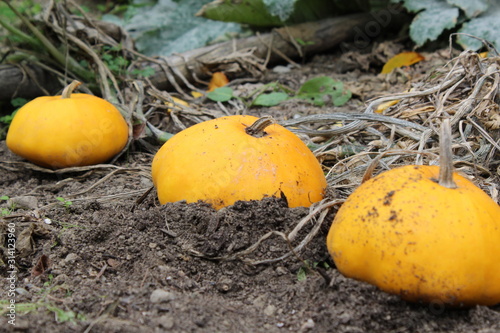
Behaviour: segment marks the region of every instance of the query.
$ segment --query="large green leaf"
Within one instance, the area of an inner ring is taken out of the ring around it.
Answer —
[[[299,90],[296,96],[298,98],[306,100],[316,105],[321,106],[325,105],[325,98],[330,99],[333,105],[338,106],[344,105],[352,97],[351,91],[344,88],[343,82],[332,79],[331,77],[321,76],[309,80],[304,83]]]
[[[226,102],[233,98],[234,97],[233,93],[233,89],[229,87],[219,87],[210,92],[207,93],[207,97],[212,100],[218,102]]]
[[[174,53],[178,53],[204,46],[208,43],[228,33],[241,33],[241,25],[209,20],[195,15],[201,6],[210,0],[159,0],[155,3],[148,0],[134,0],[133,5],[129,6],[123,18],[110,15],[105,15],[103,19],[119,24],[127,30],[135,40],[137,48],[143,53],[150,55],[159,55],[168,56]]]
[[[204,6],[197,14],[198,15],[212,20],[228,22],[234,22],[248,24],[255,26],[277,26],[283,23],[279,16],[275,16],[267,11],[266,6],[262,0],[243,0],[238,2],[228,1],[214,1]]]
[[[500,38],[498,34],[500,30],[500,4],[498,0],[389,0],[394,3],[404,2],[404,7],[409,11],[417,14],[410,27],[410,37],[416,42],[417,46],[421,46],[428,41],[433,41],[439,38],[446,29],[458,28],[461,26],[460,32],[478,37],[487,40],[497,47],[500,47]],[[482,42],[478,39],[460,35],[457,42],[467,49],[477,50],[483,46]]]
[[[287,93],[281,92],[272,92],[270,93],[264,94],[260,94],[260,95],[256,97],[252,104],[258,106],[265,106],[269,107],[271,106],[275,106],[284,101],[288,99],[289,99],[289,95]]]
[[[498,5],[488,11],[488,13],[474,19],[469,22],[464,24],[460,32],[469,34],[481,38],[485,39],[495,45],[495,47],[500,48],[500,6]],[[482,42],[480,40],[462,35],[460,35],[457,40],[465,49],[478,50],[483,46]]]
[[[428,9],[437,8],[439,2],[444,3],[444,0],[404,0],[404,5],[407,10],[411,12],[417,12]],[[401,0],[394,0],[391,2],[401,2]]]
[[[370,10],[370,4],[374,0],[356,0],[352,1],[338,0],[242,0],[238,1],[222,0],[216,0],[204,6],[197,14],[210,19],[228,22],[234,22],[256,26],[264,27],[279,26],[286,24],[295,24],[309,21],[313,21],[328,17],[344,14],[355,11]]]
[[[456,26],[459,15],[459,9],[449,4],[444,0],[406,0],[405,5],[408,10],[415,12],[419,12],[413,20],[410,26],[410,36],[416,43],[419,47],[429,41],[436,40],[446,29],[450,29]]]
[[[295,4],[298,0],[283,0],[279,1],[273,0],[263,0],[264,3],[267,10],[272,16],[277,17],[283,22],[287,20],[293,13]]]
[[[447,0],[449,4],[455,5],[456,6],[463,10],[466,16],[470,18],[478,16],[483,13],[488,9],[489,5],[488,0]]]

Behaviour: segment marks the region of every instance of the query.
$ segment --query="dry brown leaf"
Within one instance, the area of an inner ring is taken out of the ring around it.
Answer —
[[[33,277],[39,276],[43,274],[49,267],[50,265],[50,261],[48,257],[44,253],[38,260],[36,265],[32,268],[31,273]]]

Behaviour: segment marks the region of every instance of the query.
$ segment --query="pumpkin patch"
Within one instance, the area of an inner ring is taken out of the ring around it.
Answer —
[[[152,164],[152,177],[157,190],[160,203],[180,201],[195,202],[199,200],[207,202],[217,209],[230,205],[239,200],[259,200],[265,197],[285,197],[290,207],[307,206],[322,199],[327,185],[321,166],[309,148],[294,134],[278,124],[265,123],[253,133],[249,133],[249,129],[259,119],[252,116],[228,116],[197,124],[182,131],[165,143],[157,153]]]
[[[116,107],[104,99],[91,95],[71,92],[81,83],[75,81],[63,91],[61,96],[44,96],[36,98],[19,109],[11,123],[6,139],[6,143],[9,149],[16,154],[38,165],[55,169],[69,167],[91,165],[105,162],[120,152],[126,145],[128,138],[128,125]]]
[[[500,161],[500,42],[496,35],[459,34],[479,21],[495,30],[495,1],[302,1],[256,0],[234,1],[0,1],[0,129],[0,269],[5,291],[0,301],[1,326],[28,332],[297,332],[500,333],[499,243]],[[433,32],[454,20],[458,24],[441,32],[439,40],[411,39],[420,33],[407,23],[432,19]],[[283,21],[266,25],[266,17]],[[314,13],[329,17],[306,19]],[[486,56],[472,50],[488,51]]]

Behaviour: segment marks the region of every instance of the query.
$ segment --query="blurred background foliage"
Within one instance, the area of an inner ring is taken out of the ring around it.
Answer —
[[[167,56],[203,46],[209,44],[249,35],[255,31],[269,29],[273,27],[293,24],[353,13],[395,8],[398,4],[414,16],[409,28],[409,35],[417,47],[440,39],[447,40],[450,32],[459,32],[488,40],[495,46],[500,45],[500,3],[492,0],[300,0],[242,0],[238,1],[224,0],[145,0],[95,1],[79,1],[81,7],[98,15],[100,19],[118,24],[126,30],[134,39],[138,50],[147,55]],[[21,13],[30,16],[40,13],[44,0],[15,0],[11,1]],[[461,34],[456,41],[464,48],[479,50],[483,45],[480,40]],[[0,3],[0,21],[14,26],[17,18],[2,0]],[[5,26],[0,31],[0,44],[5,44],[7,38],[16,41],[16,34],[9,34]]]

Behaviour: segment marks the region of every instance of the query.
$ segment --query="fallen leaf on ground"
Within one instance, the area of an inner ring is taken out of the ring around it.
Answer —
[[[169,109],[167,109],[167,112],[171,112],[172,110],[173,109],[177,107],[178,109],[178,105],[187,106],[185,107],[189,106],[189,103],[179,98],[175,97],[171,96],[172,102],[168,101],[169,102],[165,102],[165,105],[169,107]]]
[[[400,68],[402,67],[409,66],[425,59],[422,55],[416,52],[411,51],[409,52],[404,52],[400,53],[389,59],[383,67],[381,74],[387,74],[391,72],[396,68]]]
[[[222,87],[229,83],[229,80],[226,75],[222,72],[215,72],[212,77],[210,82],[208,86],[208,90],[206,91],[210,92],[217,88]]]
[[[50,263],[48,256],[47,257],[44,253],[38,260],[37,263],[32,269],[31,273],[34,277],[42,275],[49,267]]]

